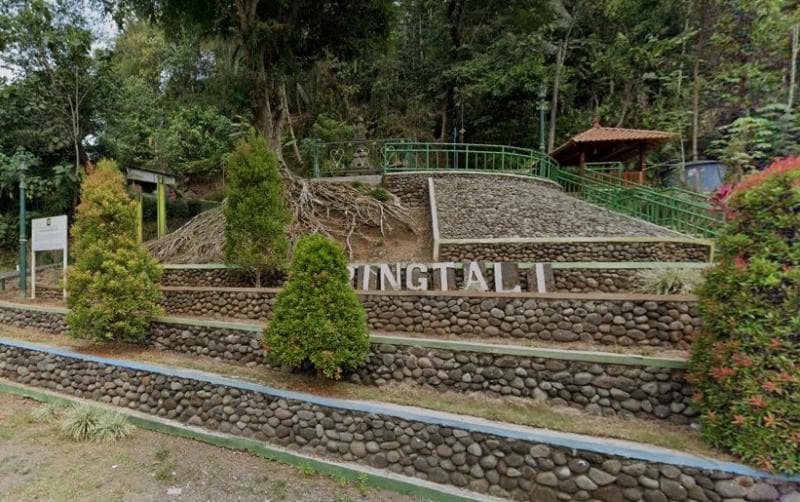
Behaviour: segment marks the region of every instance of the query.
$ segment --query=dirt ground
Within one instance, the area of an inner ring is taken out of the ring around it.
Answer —
[[[348,502],[374,501],[401,502],[420,500],[403,495],[367,488],[363,484],[316,474],[309,468],[295,468],[246,453],[229,450],[195,441],[137,429],[132,437],[112,444],[78,443],[62,436],[55,423],[37,423],[31,417],[31,412],[41,405],[34,401],[0,393],[0,502],[20,502],[36,500],[59,501],[245,501],[278,502],[283,501]]]
[[[430,219],[430,213],[428,208],[410,208],[409,211],[414,218],[415,226],[414,232],[397,224],[391,231],[387,231],[385,237],[381,240],[378,230],[364,231],[369,235],[373,242],[362,239],[355,239],[353,245],[353,256],[350,261],[355,262],[383,262],[387,263],[400,262],[429,262],[432,258],[432,241]],[[376,240],[379,244],[375,244]]]

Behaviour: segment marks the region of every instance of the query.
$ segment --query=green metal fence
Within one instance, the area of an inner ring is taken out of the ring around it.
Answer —
[[[545,177],[549,176],[550,170],[558,165],[551,157],[531,149],[501,145],[478,144],[440,143],[406,142],[386,142],[384,146],[385,172],[452,170],[462,170],[482,172],[506,172]]]
[[[358,175],[381,174],[384,168],[385,160],[384,155],[385,151],[384,146],[388,141],[394,144],[401,144],[410,140],[399,138],[394,139],[382,139],[356,140],[333,142],[326,142],[316,141],[313,146],[312,165],[314,178]]]
[[[703,237],[714,237],[722,223],[722,217],[708,201],[694,200],[683,194],[679,196],[656,189],[622,180],[612,176],[595,174],[581,177],[579,173],[568,169],[557,168],[552,171],[551,178],[562,186],[565,191],[588,201],[618,212],[638,218],[685,233]]]
[[[703,194],[681,189],[660,190],[625,180],[622,175],[624,167],[618,163],[587,164],[584,176],[580,175],[577,168],[561,168],[554,159],[535,150],[502,145],[478,144],[430,143],[410,141],[387,141],[383,143],[383,172],[464,170],[478,172],[506,172],[548,178],[560,184],[567,193],[618,212],[685,233],[705,238],[714,237],[722,223],[722,218]]]

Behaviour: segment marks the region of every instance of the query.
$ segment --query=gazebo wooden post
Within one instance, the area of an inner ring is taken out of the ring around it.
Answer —
[[[639,183],[644,185],[646,166],[646,160],[645,155],[646,147],[646,143],[641,143],[639,149],[639,168],[640,166]]]
[[[584,150],[581,150],[579,158],[579,168],[580,184],[579,191],[582,193],[584,190],[585,165],[585,159],[586,155]]]

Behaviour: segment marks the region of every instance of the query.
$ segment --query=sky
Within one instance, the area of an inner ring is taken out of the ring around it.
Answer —
[[[93,45],[93,50],[109,47],[113,44],[114,40],[119,32],[118,28],[110,16],[96,8],[94,8],[87,2],[82,2],[82,6],[83,10],[82,15],[86,19],[95,38]],[[0,80],[3,78],[13,79],[14,75],[13,69],[6,67],[3,61],[2,54],[0,52]]]

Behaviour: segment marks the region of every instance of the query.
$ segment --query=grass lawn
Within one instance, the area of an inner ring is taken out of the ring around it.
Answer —
[[[262,367],[248,367],[220,362],[209,358],[145,349],[137,346],[118,344],[105,346],[61,336],[51,335],[33,330],[23,330],[3,327],[0,336],[58,346],[86,354],[145,362],[173,368],[180,367],[208,372],[271,386],[339,398],[387,402],[396,404],[417,406],[434,410],[462,414],[511,423],[594,436],[631,440],[724,460],[735,460],[730,456],[707,445],[697,432],[688,427],[649,419],[594,416],[573,408],[552,406],[527,399],[510,397],[492,398],[480,393],[444,392],[416,385],[396,384],[374,387],[342,382],[329,382],[306,375],[292,374]]]
[[[87,442],[79,443],[66,438],[59,430],[57,420],[46,423],[35,422],[30,414],[42,404],[19,397],[0,394],[0,502],[18,502],[31,500],[130,501],[170,500],[213,501],[286,501],[343,502],[372,501],[405,502],[417,499],[391,492],[376,490],[347,480],[322,476],[309,469],[295,468],[246,453],[229,450],[200,442],[137,429],[131,437],[109,444]],[[181,495],[169,495],[179,490]]]

